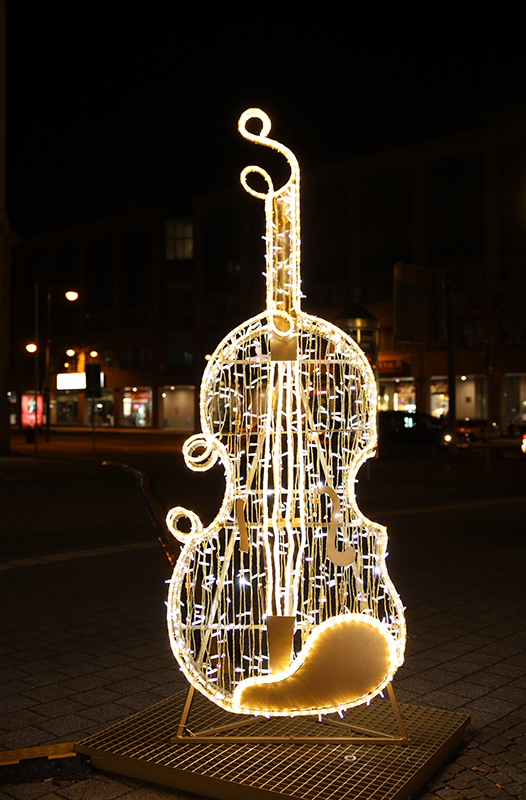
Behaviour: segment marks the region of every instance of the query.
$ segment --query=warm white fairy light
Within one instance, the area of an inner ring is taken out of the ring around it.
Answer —
[[[402,605],[385,567],[387,536],[385,528],[366,519],[357,508],[354,490],[357,472],[376,446],[376,385],[369,363],[357,344],[334,325],[301,312],[300,257],[299,170],[295,156],[286,147],[268,138],[270,119],[259,109],[248,109],[239,120],[239,130],[246,139],[279,151],[287,160],[292,174],[284,186],[275,191],[269,173],[255,165],[242,170],[241,181],[247,192],[265,200],[267,309],[235,329],[220,343],[209,360],[203,377],[200,399],[201,434],[189,438],[182,451],[191,470],[206,471],[219,460],[225,469],[225,494],[216,518],[205,529],[196,513],[177,506],[168,515],[167,524],[183,546],[170,583],[168,618],[172,649],[190,683],[224,709],[238,713],[271,716],[328,713],[369,701],[386,686],[403,660],[406,632]],[[336,655],[323,649],[336,643],[344,667],[320,693],[314,667]],[[372,664],[360,678],[347,677],[356,651]],[[251,173],[259,173],[268,185],[266,194],[253,190],[246,180]],[[262,124],[260,134],[250,133],[245,126],[254,118]],[[178,527],[183,516],[191,523],[188,534]]]

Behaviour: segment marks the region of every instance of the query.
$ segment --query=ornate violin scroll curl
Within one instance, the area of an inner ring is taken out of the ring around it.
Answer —
[[[214,520],[204,531],[202,521],[196,513],[181,506],[174,507],[168,513],[166,519],[167,526],[176,539],[183,544],[187,544],[191,538],[196,540],[212,533],[216,533],[225,525],[228,515],[232,513],[233,503],[233,484],[234,478],[231,464],[225,446],[210,434],[202,433],[188,438],[183,446],[183,457],[188,468],[197,472],[206,471],[213,467],[219,459],[225,468],[226,486],[222,505]],[[189,520],[191,526],[190,531],[186,532],[179,529],[178,521],[185,518]]]
[[[291,171],[290,179],[279,189],[274,191],[272,179],[266,170],[254,165],[245,167],[241,173],[240,179],[244,189],[250,194],[261,199],[284,194],[289,190],[292,184],[299,186],[299,165],[295,156],[289,148],[267,136],[271,129],[271,121],[267,114],[260,109],[250,108],[241,115],[238,125],[239,131],[243,137],[254,143],[264,145],[277,151],[283,155],[289,164]],[[257,173],[263,177],[270,190],[266,193],[258,192],[249,186],[246,179],[250,173]],[[259,119],[262,123],[260,134],[254,134],[247,130],[246,123],[252,119]]]
[[[265,146],[275,150],[285,157],[291,170],[290,179],[280,188],[275,191],[272,179],[266,170],[258,166],[247,166],[241,173],[240,179],[244,189],[250,194],[265,201],[266,233],[267,305],[273,330],[276,336],[287,338],[293,334],[295,327],[294,320],[300,308],[301,295],[299,266],[300,262],[299,165],[295,156],[289,148],[267,136],[271,129],[271,122],[267,114],[259,109],[253,108],[245,111],[240,118],[238,127],[242,136],[253,143]],[[265,193],[259,192],[248,186],[247,177],[252,173],[260,174],[266,182],[269,190]],[[254,134],[247,130],[246,123],[252,119],[259,119],[262,123],[260,134]]]

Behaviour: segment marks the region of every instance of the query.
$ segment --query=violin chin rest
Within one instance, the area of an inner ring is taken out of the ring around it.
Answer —
[[[318,626],[309,636],[301,652],[285,670],[276,674],[243,680],[236,688],[233,699],[235,709],[242,713],[270,712],[275,714],[294,713],[319,713],[328,709],[343,708],[366,700],[384,686],[391,669],[391,653],[392,641],[389,633],[381,624],[365,615],[350,614],[332,618]]]

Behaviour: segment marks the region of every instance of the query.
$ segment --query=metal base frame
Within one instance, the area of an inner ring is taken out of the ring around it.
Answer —
[[[404,746],[394,746],[389,742],[360,744],[356,741],[338,742],[338,727],[325,725],[330,743],[315,742],[321,724],[313,717],[275,718],[265,721],[269,733],[287,737],[285,743],[244,741],[238,737],[243,729],[231,729],[227,744],[210,735],[203,743],[188,735],[174,744],[170,742],[182,717],[188,694],[186,689],[111,726],[92,735],[75,746],[76,752],[89,756],[93,768],[223,800],[382,800],[409,800],[461,744],[470,717],[459,713],[404,704],[400,706],[409,743]],[[377,697],[367,706],[358,706],[352,710],[353,727],[397,735],[397,725],[390,702]],[[191,709],[196,730],[218,729],[230,723],[232,715],[218,707],[196,692]],[[308,738],[308,743],[298,742],[303,737]]]
[[[319,722],[346,730],[346,735],[336,736],[289,734],[260,735],[250,732],[241,733],[236,737],[236,741],[246,743],[265,743],[284,744],[290,743],[305,744],[353,744],[408,745],[409,741],[396,699],[392,683],[387,683],[387,690],[399,732],[398,736],[383,731],[366,728],[349,721],[342,715],[343,722],[335,719],[331,716],[320,716]],[[195,691],[194,687],[190,685],[179,723],[176,735],[170,738],[171,744],[183,744],[189,740],[193,743],[231,743],[233,738],[226,733],[251,726],[257,723],[266,723],[270,720],[264,716],[252,717],[245,717],[235,722],[203,729],[196,732],[192,731],[188,724]],[[363,735],[348,735],[352,732]]]

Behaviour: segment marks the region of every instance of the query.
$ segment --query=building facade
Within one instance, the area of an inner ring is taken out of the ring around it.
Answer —
[[[13,378],[13,416],[18,423],[21,399],[49,387],[49,419],[52,426],[82,426],[86,425],[172,429],[192,432],[195,424],[195,381],[194,358],[193,225],[191,217],[174,217],[154,208],[125,214],[23,240],[15,253],[12,350]],[[100,364],[104,384],[94,397],[77,387],[75,376],[85,372],[88,364]],[[64,300],[66,290],[76,289],[79,299],[71,304]],[[32,355],[25,350],[26,342],[38,341],[38,352]]]
[[[302,172],[302,274],[305,310],[344,325],[356,335],[345,310],[358,302],[371,320],[375,346],[371,351],[379,379],[379,409],[416,409],[438,416],[449,413],[448,345],[454,361],[457,419],[492,419],[506,433],[526,427],[526,108],[481,121],[480,127]],[[34,359],[22,349],[35,327],[33,285],[39,281],[41,339],[45,339],[43,297],[51,286],[50,374],[79,370],[94,351],[106,377],[98,402],[86,403],[82,393],[63,395],[53,386],[51,424],[89,424],[93,406],[97,424],[163,428],[190,432],[196,428],[197,389],[208,356],[227,332],[264,307],[264,218],[262,206],[240,188],[196,198],[191,214],[174,214],[157,208],[131,213],[22,241],[15,256],[14,361],[13,387],[17,397],[34,390]],[[77,282],[80,305],[66,309],[59,298],[67,283]],[[76,362],[63,358],[68,348],[75,351]],[[41,347],[39,376],[47,371]]]

